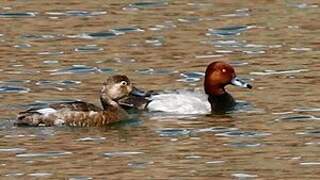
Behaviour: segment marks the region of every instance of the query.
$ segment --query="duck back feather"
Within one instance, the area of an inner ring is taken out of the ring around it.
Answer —
[[[117,121],[127,118],[127,114],[120,108],[110,106],[107,110],[102,110],[101,108],[89,103],[78,101],[74,102],[60,103],[53,104],[46,108],[36,109],[30,109],[26,111],[19,113],[15,124],[19,126],[60,126],[65,125],[75,127],[95,127],[104,126]]]

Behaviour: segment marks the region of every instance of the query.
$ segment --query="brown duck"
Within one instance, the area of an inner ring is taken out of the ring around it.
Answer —
[[[123,120],[128,118],[128,113],[119,106],[118,101],[126,97],[133,92],[133,87],[130,81],[127,76],[121,75],[115,75],[108,78],[103,84],[102,88],[100,92],[100,100],[102,107],[97,106],[93,104],[81,101],[68,102],[58,103],[52,104],[45,108],[35,108],[19,113],[16,120],[15,124],[19,126],[61,126],[63,125],[75,127],[100,127],[105,126],[109,124]]]

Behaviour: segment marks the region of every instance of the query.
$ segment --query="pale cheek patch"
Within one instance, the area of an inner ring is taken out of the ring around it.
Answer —
[[[121,84],[116,84],[112,86],[111,86],[108,91],[108,95],[113,98],[118,98],[116,97],[120,96],[121,90]]]

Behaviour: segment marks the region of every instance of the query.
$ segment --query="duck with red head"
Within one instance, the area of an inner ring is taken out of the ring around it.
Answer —
[[[204,84],[205,93],[208,95],[208,101],[210,102],[211,106],[211,111],[214,112],[224,112],[232,109],[235,104],[235,101],[231,95],[227,92],[226,93],[225,87],[226,85],[231,84],[236,86],[243,87],[251,89],[252,87],[251,85],[243,81],[239,78],[236,75],[234,68],[230,65],[226,63],[218,61],[210,64],[208,66],[206,70]]]
[[[168,93],[147,93],[147,96],[142,96],[140,99],[144,100],[146,103],[141,107],[141,103],[137,103],[133,100],[137,100],[139,98],[126,99],[131,102],[125,104],[131,104],[135,108],[135,104],[139,104],[138,109],[147,109],[148,111],[159,112],[164,112],[174,114],[204,114],[225,112],[233,109],[236,103],[232,96],[225,90],[225,85],[231,84],[236,86],[243,87],[251,89],[253,87],[239,78],[238,78],[233,67],[225,62],[218,61],[212,63],[208,65],[205,73],[204,88],[205,94],[200,92],[194,91],[182,91],[180,90]]]

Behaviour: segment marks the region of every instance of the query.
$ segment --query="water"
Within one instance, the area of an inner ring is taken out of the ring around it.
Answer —
[[[316,1],[291,0],[283,1],[198,1],[100,1],[40,1],[31,0],[27,1],[3,1],[0,6],[0,74],[0,179],[8,179],[164,179],[318,179],[320,135],[319,60],[318,24],[320,4]],[[179,116],[143,113],[135,120],[104,128],[79,128],[57,127],[25,128],[13,126],[13,120],[18,112],[30,107],[41,107],[51,102],[83,100],[98,104],[97,93],[106,77],[113,74],[127,74],[137,87],[156,90],[193,89],[202,89],[203,75],[206,65],[215,60],[224,60],[234,65],[239,76],[251,82],[255,87],[251,90],[227,87],[239,103],[236,110],[224,115],[196,116]]]

